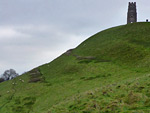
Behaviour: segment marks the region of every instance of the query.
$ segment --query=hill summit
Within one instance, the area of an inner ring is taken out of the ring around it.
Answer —
[[[44,65],[38,67],[10,81],[7,81],[0,84],[0,112],[5,113],[73,113],[94,113],[101,112],[99,113],[118,112],[150,112],[150,90],[149,92],[150,84],[150,69],[149,71],[150,63],[150,23],[134,23],[111,28],[98,33],[89,38],[82,43],[76,48],[68,51],[57,58],[53,61]]]

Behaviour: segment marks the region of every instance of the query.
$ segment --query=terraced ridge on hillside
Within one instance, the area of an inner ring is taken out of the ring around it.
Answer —
[[[149,88],[150,70],[149,71],[150,63],[150,23],[135,23],[116,27],[105,30],[96,34],[85,41],[76,48],[67,52],[51,62],[36,68],[27,73],[12,80],[4,82],[0,84],[0,112],[5,113],[61,113],[75,113],[73,112],[82,113],[94,113],[101,112],[99,113],[114,112],[150,112],[150,106],[149,102],[150,96]]]

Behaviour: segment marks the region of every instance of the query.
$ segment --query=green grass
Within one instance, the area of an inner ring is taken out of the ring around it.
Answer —
[[[99,113],[114,113],[127,112],[131,113],[140,112],[150,112],[150,90],[149,92],[150,84],[150,69],[149,71],[150,63],[150,23],[134,23],[130,24],[116,27],[100,32],[89,38],[68,54],[65,53],[53,61],[44,65],[38,67],[27,73],[12,80],[4,82],[0,84],[0,112],[5,113]]]

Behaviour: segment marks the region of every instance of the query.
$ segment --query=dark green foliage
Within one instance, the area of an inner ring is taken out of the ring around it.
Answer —
[[[0,83],[5,81],[4,80],[3,78],[0,78]]]

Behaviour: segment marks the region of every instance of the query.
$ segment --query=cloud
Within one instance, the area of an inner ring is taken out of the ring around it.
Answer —
[[[40,65],[51,61],[63,53],[68,49],[76,47],[77,45],[85,39],[83,36],[78,35],[67,32],[60,29],[56,26],[48,25],[25,25],[23,26],[1,26],[0,29],[0,49],[1,47],[0,53],[1,51],[0,60],[1,63],[0,68],[0,72],[1,72],[7,69],[12,68],[17,69],[18,72],[21,73],[29,70]]]
[[[0,27],[0,39],[6,39],[10,38],[21,37],[23,35],[25,35],[18,32],[14,29],[9,27]]]

